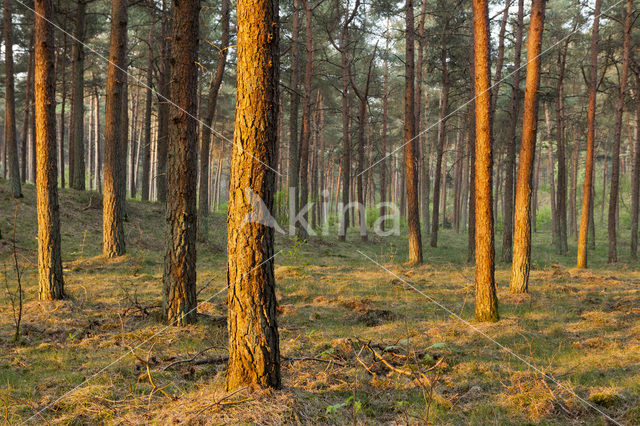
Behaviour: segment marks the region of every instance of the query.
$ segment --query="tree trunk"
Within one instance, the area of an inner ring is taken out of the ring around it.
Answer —
[[[516,130],[519,116],[520,96],[520,80],[521,52],[523,36],[523,28],[524,0],[518,0],[518,15],[516,29],[513,81],[511,100],[510,119],[506,142],[507,148],[507,152],[505,166],[505,176],[504,183],[505,187],[504,206],[504,223],[502,253],[502,260],[506,262],[511,261],[512,255],[514,224],[514,180],[516,160]]]
[[[299,50],[298,46],[299,28],[299,18],[300,0],[293,0],[292,27],[291,52],[290,97],[289,124],[289,145],[288,184],[288,193],[294,197],[292,204],[297,215],[300,205],[299,183],[300,169],[300,165],[298,131],[298,121],[300,100],[299,87]]]
[[[147,62],[145,110],[144,125],[144,141],[142,147],[142,169],[141,186],[140,188],[142,201],[148,201],[150,197],[151,148],[152,93],[153,77],[153,52],[154,30],[155,18],[154,7],[149,7],[150,24],[148,42]]]
[[[75,19],[74,39],[72,47],[72,107],[73,125],[71,129],[70,140],[69,146],[70,150],[69,161],[70,179],[72,188],[80,190],[85,190],[84,136],[84,43],[86,28],[85,22],[87,1],[83,0],[78,0]]]
[[[158,130],[156,140],[156,144],[155,163],[156,167],[155,184],[155,198],[160,202],[166,202],[167,178],[167,151],[169,124],[169,107],[170,89],[171,57],[171,47],[169,41],[169,35],[171,31],[171,26],[169,8],[166,3],[166,0],[162,0],[161,47],[161,61],[158,82],[159,89],[158,100]]]
[[[568,252],[567,233],[567,173],[565,147],[565,121],[564,98],[564,80],[566,65],[566,59],[569,40],[566,40],[560,50],[558,57],[558,75],[556,109],[557,158],[558,168],[557,190],[556,197],[557,197],[556,206],[558,219],[557,223],[556,252],[560,255],[564,255]]]
[[[630,253],[632,261],[637,259],[638,237],[638,219],[640,208],[640,68],[635,74],[636,87],[635,102],[636,123],[635,132],[635,141],[634,156],[632,170],[632,189],[631,212],[631,234]]]
[[[431,238],[430,243],[431,247],[437,247],[439,220],[441,185],[441,180],[443,164],[443,159],[446,136],[446,124],[448,112],[448,108],[449,86],[450,86],[447,60],[446,29],[447,30],[446,24],[442,34],[441,49],[442,80],[441,101],[438,125],[438,137],[436,157],[436,168],[434,178],[433,205],[432,223]]]
[[[548,103],[544,102],[545,118],[545,125],[548,147],[548,152],[549,166],[548,168],[550,176],[550,201],[552,225],[552,244],[558,246],[558,225],[556,200],[555,179],[555,167],[553,155],[552,138],[552,134],[550,117]],[[533,210],[535,211],[537,206],[534,203]],[[536,191],[538,186],[538,182],[536,182]]]
[[[257,3],[251,0],[238,0],[237,94],[234,144],[231,165],[228,223],[229,228],[228,239],[228,312],[229,358],[226,384],[228,392],[247,385],[277,388],[281,387],[279,340],[277,325],[274,268],[274,229],[258,223],[243,224],[245,216],[253,210],[245,197],[245,191],[251,190],[262,200],[268,210],[272,211],[275,182],[274,167],[277,157],[278,77],[279,69],[277,0],[266,0]],[[238,146],[255,156],[259,163],[240,152]]]
[[[29,126],[31,122],[30,115],[33,93],[32,94],[33,82],[34,63],[33,52],[33,37],[30,43],[30,51],[28,60],[29,62],[25,90],[25,102],[22,138],[21,163],[21,181],[25,182],[27,178],[28,168],[28,155],[27,157],[28,149],[28,140]]]
[[[62,97],[60,117],[60,137],[58,147],[58,168],[60,176],[60,187],[64,188],[66,183],[65,174],[65,152],[64,148],[65,144],[65,124],[66,104],[67,94],[66,75],[67,53],[68,49],[67,34],[63,34],[64,43],[62,59],[62,68],[61,72],[62,76]]]
[[[596,98],[597,84],[597,71],[598,37],[601,0],[596,0],[594,12],[594,17],[591,47],[591,59],[589,89],[589,97],[587,133],[587,148],[585,168],[584,188],[578,245],[577,264],[578,268],[587,268],[587,240],[589,215],[592,209],[591,202],[591,189],[593,181],[593,158],[595,131]]]
[[[514,293],[524,293],[528,291],[528,282],[531,263],[531,202],[532,176],[535,153],[536,135],[538,115],[538,92],[540,80],[540,55],[545,13],[545,6],[546,0],[533,0],[531,10],[529,32],[527,46],[527,64],[523,122],[523,131],[519,161],[516,192],[515,217],[513,258],[510,289]]]
[[[53,19],[53,6],[50,0],[35,0],[35,107],[37,158],[37,178],[36,176],[38,239],[38,275],[40,300],[57,300],[65,297],[61,255],[59,210],[57,188],[55,109],[54,29],[50,23]]]
[[[502,78],[502,71],[504,60],[504,43],[507,23],[509,15],[509,9],[511,5],[511,0],[507,0],[504,9],[499,32],[498,39],[498,54],[496,64],[495,84],[492,89],[492,100],[491,113],[494,117],[496,109],[498,97],[499,97],[499,90]]]
[[[490,48],[489,33],[488,4],[486,0],[473,0],[474,67],[475,87],[475,121],[476,133],[475,184],[475,246],[476,265],[475,284],[475,320],[494,322],[499,319],[494,272],[495,268],[494,259],[494,239],[492,197],[492,130],[490,76]]]
[[[166,209],[165,215],[167,224],[163,284],[163,305],[164,317],[168,324],[180,326],[195,322],[197,313],[196,280],[196,244],[197,222],[196,200],[197,180],[197,121],[193,119],[197,114],[197,67],[193,64],[197,63],[199,24],[200,0],[173,1],[172,20],[173,24],[171,57],[172,57],[169,116]]]
[[[624,25],[623,62],[619,86],[619,94],[616,106],[616,118],[615,122],[612,161],[612,170],[608,217],[608,228],[609,244],[608,263],[617,262],[617,255],[616,214],[618,206],[619,183],[620,173],[620,146],[626,87],[628,74],[630,51],[630,44],[632,4],[632,0],[627,0],[626,5],[626,12]]]
[[[380,154],[381,158],[379,163],[380,173],[380,217],[386,216],[387,188],[387,147],[388,125],[388,108],[389,86],[389,63],[388,59],[389,53],[389,19],[387,19],[386,27],[385,40],[384,73],[382,100],[383,115],[382,118],[382,133]],[[385,220],[380,221],[380,231],[385,232]]]
[[[5,57],[5,127],[6,135],[5,139],[6,153],[8,157],[9,167],[7,167],[7,159],[4,164],[5,170],[9,168],[11,184],[11,193],[14,198],[22,198],[20,170],[15,118],[14,68],[13,57],[13,49],[12,32],[13,26],[10,0],[4,0],[4,15]],[[26,137],[26,133],[23,137]]]
[[[207,103],[207,108],[202,129],[200,149],[200,161],[199,184],[198,192],[199,200],[198,204],[199,234],[203,239],[208,235],[209,197],[209,189],[208,182],[212,127],[217,105],[218,94],[223,80],[229,43],[229,0],[222,0],[221,11],[221,18],[222,32],[220,44],[220,49],[215,74],[211,80],[209,88],[209,95]]]
[[[107,74],[105,118],[105,141],[104,176],[103,209],[103,254],[109,258],[125,254],[124,211],[121,205],[122,200],[121,193],[123,173],[121,157],[123,144],[122,137],[123,117],[122,110],[125,91],[124,85],[125,81],[122,71],[126,58],[127,0],[113,0],[112,5],[112,12],[109,62]]]
[[[98,192],[102,192],[101,174],[102,170],[102,163],[103,157],[102,153],[101,138],[102,133],[100,127],[100,107],[98,90],[95,89],[94,97],[95,103],[96,126],[95,130],[96,132],[95,139],[96,143],[95,158],[94,157],[95,165],[94,169],[95,171],[94,182],[94,186]]]
[[[423,260],[418,198],[418,172],[417,143],[415,135],[415,89],[414,85],[415,81],[414,66],[415,62],[414,53],[414,21],[413,0],[406,0],[405,5],[406,26],[405,61],[405,89],[404,128],[404,144],[408,214],[409,263],[418,265]]]

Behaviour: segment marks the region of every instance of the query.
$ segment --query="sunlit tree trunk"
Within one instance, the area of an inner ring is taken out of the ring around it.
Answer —
[[[418,199],[418,169],[417,142],[415,136],[415,85],[415,77],[414,68],[415,64],[414,51],[414,21],[413,0],[406,0],[405,5],[406,32],[405,49],[405,83],[404,130],[404,146],[408,210],[409,242],[409,263],[417,264],[422,262],[422,247]]]
[[[475,87],[476,98],[475,103],[476,150],[475,167],[475,212],[476,224],[475,228],[476,256],[475,295],[475,318],[479,321],[495,321],[499,319],[494,273],[494,240],[492,196],[492,128],[490,80],[490,54],[488,4],[487,0],[473,0],[474,67]]]
[[[163,283],[163,307],[165,319],[168,324],[181,326],[195,321],[197,313],[196,282],[196,244],[197,222],[196,202],[197,178],[197,121],[193,119],[197,113],[197,70],[199,22],[200,0],[174,0],[172,11],[172,56],[170,98],[172,102],[169,111],[166,211],[165,215],[167,223]]]
[[[253,210],[246,194],[250,190],[260,198],[268,210],[272,211],[275,186],[275,168],[277,157],[277,132],[279,67],[278,0],[238,0],[237,7],[238,44],[237,51],[237,87],[234,143],[231,164],[228,222],[228,314],[229,360],[226,383],[228,392],[246,385],[280,388],[281,384],[279,338],[276,317],[276,303],[274,269],[274,229],[258,223],[244,223],[245,216]],[[239,147],[252,155],[243,155]]]
[[[210,82],[209,93],[204,121],[201,131],[200,158],[199,186],[198,190],[199,202],[198,208],[199,230],[199,234],[204,238],[208,235],[209,197],[209,187],[208,183],[209,169],[209,163],[211,144],[211,128],[216,110],[218,95],[223,80],[229,43],[229,0],[222,0],[221,11],[221,20],[222,32],[216,69],[215,74]]]
[[[103,201],[103,254],[107,257],[115,257],[125,254],[124,210],[120,204],[122,200],[120,194],[124,172],[121,159],[123,142],[122,137],[123,116],[122,111],[124,93],[124,76],[120,69],[124,66],[126,50],[127,10],[126,0],[113,0],[112,9],[109,63],[108,67],[106,89],[105,124],[104,184]]]
[[[578,243],[577,268],[587,268],[587,242],[589,215],[592,209],[591,202],[591,197],[593,178],[593,167],[595,128],[596,98],[597,84],[597,72],[598,38],[601,0],[596,0],[594,12],[594,17],[591,47],[591,59],[589,83],[589,98],[587,122],[587,149],[585,165],[585,171],[584,186],[581,217]]]
[[[514,180],[516,161],[516,130],[520,113],[520,83],[521,51],[523,36],[523,26],[524,0],[518,0],[518,16],[515,30],[516,34],[514,60],[514,66],[509,127],[506,140],[507,150],[505,167],[504,222],[502,251],[502,260],[506,262],[511,261],[512,255],[514,224]]]
[[[614,134],[612,160],[611,186],[609,203],[608,218],[608,232],[609,242],[608,263],[617,262],[617,237],[616,233],[617,229],[616,222],[617,217],[620,171],[620,147],[623,115],[630,54],[630,43],[632,11],[632,0],[627,0],[626,5],[626,11],[624,25],[623,60],[622,69],[619,86],[619,93],[616,108],[616,117],[614,127]]]
[[[37,157],[37,212],[38,234],[38,275],[40,300],[53,300],[62,299],[65,295],[61,257],[60,228],[57,183],[55,111],[54,28],[50,23],[53,19],[53,6],[50,0],[35,0],[35,109]]]
[[[21,185],[20,168],[18,154],[18,148],[16,131],[15,114],[14,74],[12,28],[13,30],[11,6],[10,0],[4,0],[4,15],[5,69],[5,139],[6,153],[8,157],[12,197],[17,198],[22,197]],[[7,168],[7,161],[5,160],[5,171]],[[26,133],[23,137],[26,137]]]
[[[510,290],[515,293],[528,292],[528,282],[531,263],[531,208],[532,176],[535,155],[536,135],[538,115],[538,93],[540,78],[540,55],[545,13],[545,6],[546,0],[533,0],[531,10],[529,32],[527,46],[527,61],[522,138],[517,178],[514,227],[514,243]]]

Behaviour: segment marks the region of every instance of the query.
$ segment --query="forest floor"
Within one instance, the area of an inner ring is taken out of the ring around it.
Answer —
[[[199,323],[183,328],[165,327],[160,320],[161,282],[163,263],[164,218],[162,205],[129,201],[126,229],[128,255],[108,261],[101,254],[101,202],[97,193],[61,190],[62,241],[67,300],[53,303],[37,302],[35,196],[34,186],[25,185],[25,199],[11,200],[4,180],[0,184],[0,265],[4,271],[0,295],[0,419],[14,425],[26,422],[60,424],[205,424],[236,423],[279,424],[422,424],[608,424],[607,416],[622,424],[640,424],[640,267],[626,262],[628,245],[620,244],[622,263],[607,267],[603,234],[590,254],[591,270],[574,270],[575,241],[568,256],[555,256],[548,232],[535,233],[530,295],[516,296],[508,292],[509,264],[496,265],[501,320],[493,325],[473,322],[473,267],[466,260],[466,234],[443,230],[437,250],[425,245],[425,265],[406,267],[406,236],[373,239],[366,244],[350,233],[347,243],[339,243],[335,237],[313,238],[305,244],[277,237],[276,271],[283,388],[274,392],[243,389],[231,395],[224,390],[224,374],[227,336],[225,319],[225,215],[213,214],[210,238],[198,247]],[[4,284],[15,289],[16,279],[12,263],[14,214],[16,218],[16,252],[22,272],[25,299],[21,341],[12,343],[14,330],[11,305]]]

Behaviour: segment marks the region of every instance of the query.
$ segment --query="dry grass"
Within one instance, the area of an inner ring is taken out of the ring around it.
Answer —
[[[604,417],[581,401],[580,397],[623,424],[640,424],[640,274],[635,264],[606,268],[599,252],[591,255],[593,270],[572,270],[573,256],[559,257],[548,253],[548,234],[537,234],[530,295],[518,296],[508,294],[508,265],[498,265],[497,278],[502,320],[496,324],[475,324],[480,330],[517,353],[558,382],[547,379],[443,311],[355,252],[360,249],[467,320],[473,320],[473,268],[464,262],[466,237],[444,230],[439,249],[426,248],[427,264],[413,268],[403,266],[407,251],[402,237],[365,244],[314,239],[302,247],[284,239],[277,240],[284,253],[276,259],[281,351],[284,389],[275,391],[244,389],[231,395],[224,391],[226,325],[215,318],[225,314],[225,295],[207,300],[226,285],[224,215],[214,214],[210,239],[199,247],[199,282],[214,281],[200,295],[200,312],[207,314],[196,326],[168,329],[159,321],[164,220],[161,205],[129,202],[128,255],[110,262],[100,256],[101,213],[95,193],[89,209],[91,194],[62,190],[61,205],[65,277],[69,299],[51,304],[36,301],[34,187],[25,186],[25,200],[10,200],[5,183],[0,183],[0,226],[6,239],[10,233],[15,202],[21,212],[17,229],[19,257],[25,273],[26,300],[21,343],[13,345],[10,303],[3,292],[0,297],[0,418],[13,425],[32,417],[35,422],[57,424],[210,424],[233,423],[280,424],[421,424],[427,422],[439,424],[605,424]],[[10,243],[0,240],[0,267],[10,254]]]

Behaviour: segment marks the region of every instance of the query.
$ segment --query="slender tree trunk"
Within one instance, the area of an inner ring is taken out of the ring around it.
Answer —
[[[124,104],[123,99],[126,91],[124,87],[125,81],[122,71],[125,61],[126,50],[127,12],[127,0],[113,0],[112,9],[109,64],[107,73],[105,119],[105,145],[103,211],[103,254],[109,258],[125,254],[124,211],[121,205],[122,200],[120,192],[122,187],[122,178],[124,174],[121,158],[123,145],[122,136],[123,117],[122,108]]]
[[[251,0],[238,0],[238,22],[237,87],[236,116],[230,181],[228,251],[228,311],[229,361],[226,384],[228,392],[247,385],[277,388],[281,387],[279,340],[276,316],[276,303],[274,269],[274,229],[258,223],[243,224],[244,217],[252,210],[245,200],[245,191],[250,189],[260,197],[268,210],[272,211],[275,180],[273,170],[277,157],[278,75],[279,71],[278,41],[278,1],[264,0],[257,3]],[[238,145],[262,161],[257,163],[239,151]]]
[[[386,27],[385,40],[384,71],[382,102],[383,111],[382,122],[382,130],[381,147],[380,151],[381,159],[379,164],[380,172],[380,217],[384,217],[386,215],[387,189],[387,148],[388,126],[388,108],[389,86],[389,64],[388,60],[389,52],[389,19],[387,19]],[[383,233],[385,230],[385,220],[382,220],[380,224],[380,228]]]
[[[608,257],[608,263],[617,262],[617,255],[616,214],[618,206],[620,170],[620,146],[625,97],[630,55],[630,45],[632,10],[632,0],[627,0],[626,5],[626,11],[624,24],[623,63],[619,86],[619,94],[616,106],[616,118],[614,128],[614,134],[612,162],[612,171],[610,197],[609,201],[608,222],[609,250]]]
[[[35,0],[34,4],[36,13],[35,24],[35,106],[37,157],[37,212],[38,234],[38,275],[40,300],[61,300],[65,295],[61,257],[60,228],[57,186],[55,111],[54,28],[50,23],[53,19],[53,6],[50,0]]]
[[[496,66],[495,82],[492,91],[492,100],[491,113],[494,117],[496,109],[498,97],[499,97],[499,90],[502,78],[502,70],[504,62],[504,43],[507,23],[509,15],[509,9],[511,5],[511,0],[507,0],[504,9],[499,32],[498,39],[498,52]]]
[[[155,16],[154,7],[149,7],[150,24],[148,42],[147,62],[145,110],[144,125],[144,142],[142,146],[142,162],[141,193],[141,201],[148,201],[150,198],[150,187],[151,157],[151,136],[152,104],[153,67],[153,48],[154,34]]]
[[[293,0],[292,27],[291,52],[290,96],[289,123],[289,142],[288,187],[288,193],[294,197],[293,204],[294,210],[297,215],[300,205],[299,183],[300,169],[299,143],[298,136],[298,122],[300,101],[299,86],[299,48],[298,44],[299,30],[300,0]]]
[[[590,196],[593,179],[593,158],[595,131],[596,98],[597,84],[597,72],[598,38],[599,24],[601,4],[601,0],[596,0],[594,12],[594,17],[591,50],[591,59],[589,89],[589,97],[587,133],[587,147],[583,198],[579,237],[578,244],[577,268],[587,268],[587,241],[589,214],[592,209]]]
[[[65,152],[64,148],[65,144],[65,124],[66,104],[67,96],[66,73],[67,56],[68,48],[67,34],[64,32],[63,37],[64,42],[62,61],[62,68],[61,72],[62,76],[62,97],[60,117],[60,137],[58,147],[58,168],[60,176],[60,187],[64,188],[66,183],[65,174]]]
[[[209,173],[209,163],[211,144],[211,137],[213,121],[217,105],[218,94],[223,80],[229,43],[229,0],[222,0],[221,13],[221,19],[222,31],[219,54],[215,74],[210,82],[209,95],[207,103],[207,108],[202,129],[200,149],[200,161],[199,184],[198,192],[199,198],[198,208],[199,230],[199,235],[204,239],[208,235],[209,197],[208,179]]]
[[[555,167],[553,153],[551,124],[548,103],[544,102],[545,121],[545,125],[548,147],[548,152],[549,166],[548,168],[550,176],[550,201],[552,225],[552,244],[558,246],[558,237],[559,227],[557,215],[555,179]],[[537,206],[534,203],[533,210],[535,211]],[[536,182],[536,192],[538,187],[538,182]]]
[[[577,126],[574,123],[574,148],[572,154],[572,169],[571,176],[570,199],[570,209],[569,214],[570,224],[569,228],[572,236],[577,236],[578,232],[577,227],[577,175],[579,159],[580,142],[580,138],[578,134]]]
[[[80,190],[85,190],[84,136],[84,43],[86,28],[85,20],[86,16],[86,8],[87,2],[84,0],[78,0],[77,5],[75,19],[74,40],[72,46],[72,107],[73,125],[71,129],[69,147],[70,147],[69,164],[71,187]]]
[[[11,187],[11,193],[14,198],[22,198],[21,182],[15,119],[14,67],[13,58],[13,47],[12,32],[13,26],[10,0],[4,0],[4,16],[5,60],[5,123],[6,135],[5,139],[6,153],[8,157],[9,167],[7,165],[7,160],[4,161],[5,170],[8,168],[10,173]]]
[[[159,89],[158,104],[158,130],[156,140],[155,165],[156,166],[155,183],[155,197],[158,202],[166,202],[167,180],[167,148],[168,142],[169,120],[170,81],[171,65],[171,49],[169,41],[169,35],[171,31],[171,25],[169,9],[165,0],[162,1],[163,6],[161,32],[161,61],[158,82]]]
[[[21,163],[21,181],[25,182],[27,178],[28,168],[27,164],[28,162],[28,139],[29,127],[31,122],[30,115],[33,93],[32,94],[33,82],[34,63],[33,58],[33,37],[30,43],[29,63],[25,89],[25,102],[22,138]]]
[[[299,158],[300,194],[299,200],[300,208],[303,208],[309,201],[309,158],[311,134],[311,122],[313,59],[313,43],[312,6],[309,0],[303,0],[305,15],[305,61],[304,84],[304,94],[303,115],[302,132],[300,142]],[[305,240],[308,236],[306,227],[308,222],[308,212],[301,218],[305,225],[297,227],[297,233],[302,240]]]
[[[630,255],[632,260],[637,259],[638,239],[638,219],[640,208],[640,68],[635,74],[636,87],[635,102],[636,123],[635,132],[635,141],[634,156],[632,170],[632,189],[631,212],[631,232]]]
[[[95,139],[96,143],[95,162],[95,168],[94,185],[97,191],[101,193],[102,191],[101,175],[102,171],[103,156],[102,152],[101,135],[102,135],[100,121],[100,106],[98,90],[95,89],[94,97],[95,103],[96,125],[95,131],[96,131]]]
[[[523,36],[523,28],[524,0],[518,0],[518,15],[516,29],[513,81],[511,100],[510,118],[509,127],[507,135],[507,151],[505,167],[505,177],[504,182],[505,186],[504,207],[505,212],[502,250],[502,260],[506,262],[511,261],[512,255],[514,224],[514,180],[516,160],[516,131],[520,110],[520,80],[521,52]]]
[[[527,63],[523,123],[523,132],[519,160],[516,193],[513,259],[510,286],[510,290],[515,293],[523,293],[528,291],[528,282],[531,263],[531,188],[533,167],[535,155],[536,134],[538,115],[538,92],[540,80],[540,55],[545,13],[545,6],[546,0],[533,0],[531,10],[529,32],[527,46]]]
[[[446,136],[446,125],[448,110],[449,86],[450,86],[447,59],[447,50],[446,39],[447,27],[446,24],[442,34],[441,47],[442,82],[441,101],[438,125],[438,137],[436,157],[436,168],[434,178],[433,205],[432,223],[431,238],[430,243],[431,247],[437,247],[441,188],[441,180],[443,165],[443,159]],[[444,166],[446,169],[446,162]]]
[[[475,121],[476,133],[475,184],[475,246],[476,265],[475,284],[475,320],[494,322],[499,319],[494,273],[495,269],[494,256],[494,239],[492,197],[492,130],[490,76],[490,48],[489,33],[488,4],[486,0],[473,0],[474,67],[475,87]]]
[[[556,240],[556,252],[560,255],[564,255],[568,252],[567,233],[567,173],[565,147],[565,121],[564,98],[564,80],[566,65],[566,60],[568,45],[568,39],[563,45],[559,52],[558,59],[558,75],[556,109],[557,156],[558,168],[558,173],[557,198],[556,205],[558,220],[558,232]]]

